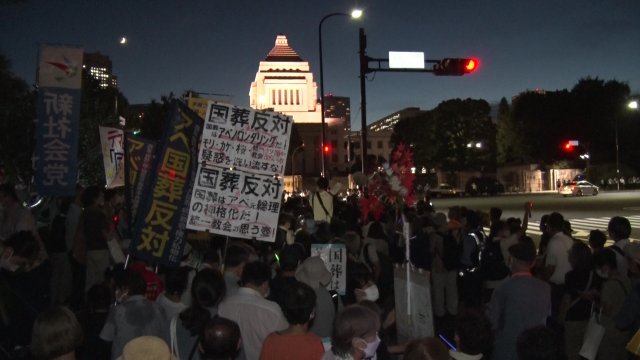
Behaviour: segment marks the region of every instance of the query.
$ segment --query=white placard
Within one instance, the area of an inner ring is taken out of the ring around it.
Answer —
[[[205,123],[199,155],[199,162],[209,166],[217,166],[266,175],[284,175],[291,131],[294,122],[291,117],[277,113],[237,107],[229,104],[218,103],[209,101],[205,118]]]
[[[330,284],[326,286],[328,290],[334,290],[341,295],[346,295],[346,278],[347,256],[346,246],[343,244],[312,244],[311,249],[311,256],[320,256],[324,263],[328,271],[333,275]]]
[[[284,186],[282,179],[258,174],[252,174],[224,168],[199,166],[193,189],[187,225],[189,229],[212,232],[218,234],[274,242]]]
[[[406,268],[400,267],[394,268],[394,283],[397,335],[399,341],[407,341],[416,338],[420,338],[434,336],[432,308],[431,299],[429,274],[426,272],[418,271],[411,269],[407,273]],[[407,274],[409,274],[409,281],[407,281]],[[411,294],[409,299],[407,293]],[[409,293],[407,289],[411,289]]]
[[[124,186],[124,134],[122,129],[99,126],[100,139],[102,150],[106,181],[106,187],[107,189]]]

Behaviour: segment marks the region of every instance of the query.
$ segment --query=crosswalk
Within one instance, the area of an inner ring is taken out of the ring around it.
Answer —
[[[571,223],[572,230],[575,232],[571,235],[575,238],[587,239],[591,230],[600,230],[607,234],[607,228],[610,218],[611,217],[600,217],[598,218],[570,219],[567,220]],[[530,235],[540,236],[542,234],[539,230],[539,222],[535,222],[531,221],[528,226],[527,234]],[[640,215],[636,215],[634,216],[626,216],[630,223],[633,231],[635,229],[640,229]],[[630,239],[634,241],[638,239]]]
[[[597,218],[586,218],[568,219],[574,232],[572,235],[575,238],[585,240],[587,239],[591,230],[600,230],[607,234],[607,227],[611,217],[599,217]],[[543,233],[539,230],[540,226],[539,222],[529,221],[527,233],[530,236],[538,237]],[[630,222],[632,230],[640,230],[640,215],[636,215],[632,216],[625,216]],[[640,241],[640,239],[631,238],[632,241]],[[609,240],[606,245],[610,245],[611,241]],[[489,230],[487,227],[485,231]]]

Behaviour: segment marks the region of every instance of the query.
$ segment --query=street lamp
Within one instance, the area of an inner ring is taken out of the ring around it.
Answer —
[[[359,9],[354,9],[350,14],[338,12],[329,14],[322,18],[319,24],[318,30],[319,38],[319,55],[320,77],[321,108],[321,162],[322,176],[325,176],[325,155],[323,151],[325,143],[325,105],[324,92],[323,69],[323,62],[322,39],[322,26],[325,20],[331,17],[336,16],[349,16],[352,18],[356,19],[361,17],[363,12]]]
[[[617,189],[619,192],[620,188],[620,173],[619,154],[619,150],[618,127],[618,119],[616,116],[615,123],[615,135],[616,157],[616,177]],[[628,108],[632,110],[637,110],[638,108],[638,101],[636,100],[631,100],[627,105]]]

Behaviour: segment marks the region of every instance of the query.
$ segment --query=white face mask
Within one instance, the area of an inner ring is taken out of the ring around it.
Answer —
[[[604,272],[600,269],[596,269],[595,271],[598,276],[604,279],[607,279],[608,278],[608,274],[605,272]]]
[[[376,355],[376,352],[379,345],[381,341],[378,335],[376,333],[376,339],[371,342],[366,342],[366,340],[362,339],[361,340],[367,345],[363,348],[359,349],[364,352],[364,357],[366,358],[370,358]]]
[[[367,300],[375,302],[379,299],[379,290],[377,286],[378,285],[373,284],[363,290],[365,295],[364,299]]]

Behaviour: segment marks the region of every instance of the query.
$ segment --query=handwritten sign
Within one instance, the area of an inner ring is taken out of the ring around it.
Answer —
[[[233,105],[209,102],[205,119],[205,124],[199,156],[199,162],[209,166],[232,168],[242,171],[267,175],[283,175],[286,163],[290,136],[293,122],[291,117],[276,113],[259,111],[237,107]]]
[[[207,231],[217,234],[271,242],[275,241],[278,219],[284,187],[283,178],[291,130],[291,118],[273,112],[262,112],[210,101],[207,108],[202,139],[200,146],[198,170],[191,199],[187,227],[194,230]]]
[[[332,278],[330,284],[326,286],[328,290],[334,290],[341,295],[346,295],[346,277],[347,255],[347,251],[344,244],[312,244],[311,249],[311,256],[320,256],[328,270],[332,274]]]
[[[124,134],[123,130],[114,128],[99,126],[100,139],[101,143],[106,182],[106,188],[114,188],[124,186]]]

